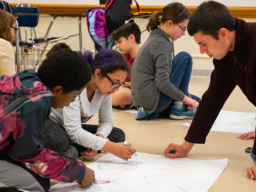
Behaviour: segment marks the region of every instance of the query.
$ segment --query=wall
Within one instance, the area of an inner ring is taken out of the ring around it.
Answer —
[[[99,4],[99,0],[53,0],[55,1],[49,0],[43,0],[45,1],[39,0],[27,0],[24,2],[32,4],[81,4],[86,5],[84,4],[93,5],[97,5]],[[244,1],[238,0],[227,0],[223,1],[219,0],[215,0],[222,3],[228,6],[254,7],[256,6],[256,1],[254,0],[242,0]],[[153,5],[158,6],[165,5],[174,1],[166,0],[137,0],[140,5]],[[187,6],[197,6],[206,0],[179,0],[179,2],[180,2]],[[12,3],[19,3],[22,1],[18,0],[10,0],[7,2]],[[134,2],[133,0],[133,4],[135,4]]]
[[[213,68],[212,59],[208,58],[207,55],[200,55],[199,48],[192,37],[190,37],[186,32],[186,35],[180,39],[174,42],[175,55],[176,54],[181,51],[185,51],[191,54],[193,58],[194,65],[193,66],[194,69],[201,69],[212,70]],[[78,18],[57,18],[54,24],[50,33],[50,36],[56,37],[70,35],[78,33]],[[87,28],[86,19],[82,19],[83,44],[83,48],[88,49],[94,51],[94,45],[89,35]],[[38,26],[36,28],[37,36],[42,38],[45,34],[51,20],[51,17],[47,16],[41,16],[39,22]],[[79,41],[78,37],[73,37],[63,41],[70,45],[72,49],[77,50],[79,49]],[[140,27],[142,31],[144,30],[148,20],[142,19],[136,19],[135,21]],[[148,32],[142,32],[142,44],[146,40],[149,34]],[[256,19],[245,19],[246,21],[251,22],[256,22]],[[49,45],[48,48],[49,48],[53,45]],[[22,35],[24,39],[24,32]]]

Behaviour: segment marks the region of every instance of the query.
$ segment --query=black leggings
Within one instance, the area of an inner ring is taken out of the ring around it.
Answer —
[[[66,155],[72,157],[76,157],[80,156],[80,153],[85,151],[88,149],[87,148],[76,143],[72,141],[71,141],[64,128],[60,125],[54,122],[50,119],[47,119],[44,125],[43,132],[42,144],[43,144],[45,148],[55,151],[59,153],[66,153]],[[125,140],[125,134],[121,129],[117,128],[113,128],[111,132],[107,138],[111,141],[116,143],[119,142],[124,142]],[[92,125],[82,124],[82,128],[87,131],[93,134],[97,132],[98,125]]]

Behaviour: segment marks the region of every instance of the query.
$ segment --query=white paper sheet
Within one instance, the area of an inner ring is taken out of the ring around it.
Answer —
[[[137,111],[135,110],[125,110],[122,112],[125,112],[137,114]]]
[[[189,128],[191,124],[187,122],[182,124],[184,126],[188,126]]]
[[[174,159],[167,158],[161,155],[155,155],[143,153],[137,153],[137,156],[133,156],[133,158],[127,162],[120,159],[111,154],[107,154],[88,166],[95,171],[95,176],[97,180],[111,180],[114,182],[102,184],[95,184],[88,188],[79,188],[77,183],[59,183],[52,187],[51,192],[76,192],[80,191],[93,192],[107,191],[120,192],[176,192],[207,192],[223,171],[227,165],[229,159],[215,160],[195,160],[182,158]]]
[[[236,133],[245,133],[253,131],[255,131],[256,117],[256,113],[235,112],[230,111],[226,111],[222,110],[216,120],[212,127],[211,131],[227,132]]]
[[[237,112],[227,111],[222,110],[218,116],[216,120],[211,129],[211,131],[225,132],[238,133],[245,133],[253,131],[255,131],[256,117],[256,113]],[[186,122],[187,123],[185,123],[181,125],[190,127],[190,124]]]

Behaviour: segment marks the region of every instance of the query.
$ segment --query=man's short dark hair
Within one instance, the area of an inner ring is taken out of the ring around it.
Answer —
[[[204,34],[206,35],[210,35],[214,38],[218,40],[218,33],[221,28],[225,28],[230,31],[232,31],[236,30],[236,20],[232,15],[229,9],[224,5],[220,3],[213,1],[206,1],[208,2],[204,2],[199,6],[198,6],[192,15],[189,21],[188,28],[188,32],[190,36],[192,36],[196,33],[200,31]]]
[[[91,70],[89,65],[81,55],[74,51],[67,50],[63,49],[65,50],[60,50],[55,52],[51,54],[44,60],[37,73],[40,78],[45,85],[52,90],[56,86],[63,86],[63,93],[67,93],[75,90],[79,90],[85,86],[91,79]]]
[[[65,43],[58,43],[56,44],[50,49],[46,55],[46,57],[47,57],[51,54],[57,51],[62,49],[66,49],[71,51],[71,48]]]
[[[141,32],[139,27],[136,23],[132,22],[128,22],[130,23],[127,23],[123,25],[114,31],[113,31],[111,35],[113,40],[113,41],[117,41],[122,37],[123,37],[127,39],[128,39],[128,37],[132,34],[134,35],[136,43],[139,44],[141,43]]]

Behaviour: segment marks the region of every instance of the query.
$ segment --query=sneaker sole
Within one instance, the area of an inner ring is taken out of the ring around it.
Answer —
[[[195,117],[183,116],[177,116],[170,114],[169,117],[170,119],[179,120],[189,119],[193,119]]]

